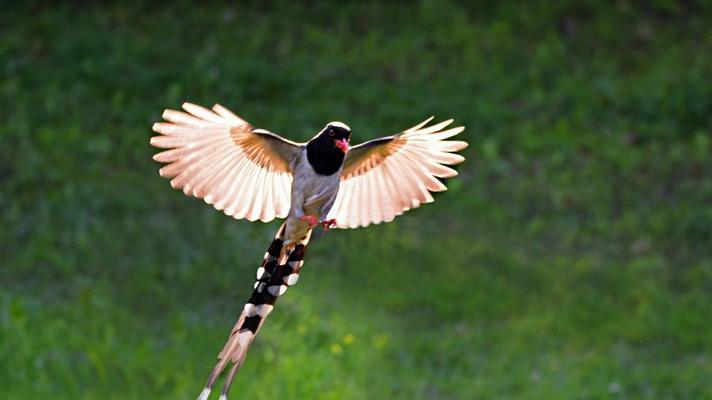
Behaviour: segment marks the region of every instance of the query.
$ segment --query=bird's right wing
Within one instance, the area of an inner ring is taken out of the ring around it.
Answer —
[[[339,191],[328,218],[335,218],[339,228],[352,228],[391,221],[397,216],[408,210],[433,201],[432,192],[444,191],[447,187],[436,178],[448,178],[457,175],[456,171],[446,166],[463,162],[465,157],[454,153],[467,147],[467,142],[461,141],[445,140],[465,130],[463,126],[445,129],[453,120],[444,121],[427,127],[432,117],[417,125],[394,135],[372,140],[352,147],[346,156]]]
[[[268,131],[255,128],[222,106],[216,104],[212,110],[185,102],[182,107],[186,112],[166,109],[162,117],[168,122],[160,122],[153,125],[153,130],[160,134],[151,138],[150,144],[166,150],[154,155],[153,159],[166,165],[160,169],[160,176],[171,179],[171,187],[181,189],[185,194],[201,198],[207,203],[237,219],[260,220],[265,222],[286,217],[289,211],[293,161],[297,158],[302,150],[302,145],[285,139]]]

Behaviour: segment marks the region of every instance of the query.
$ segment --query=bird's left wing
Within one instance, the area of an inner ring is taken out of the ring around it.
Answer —
[[[454,120],[448,120],[426,127],[432,117],[417,125],[397,134],[369,141],[353,147],[346,155],[338,196],[327,217],[336,219],[338,228],[353,228],[391,221],[397,216],[408,210],[433,201],[432,192],[444,191],[448,188],[436,178],[448,178],[457,175],[456,171],[446,166],[463,162],[465,157],[454,153],[467,147],[467,142],[445,140],[465,130],[463,126],[446,129]]]
[[[293,174],[292,165],[302,150],[302,145],[288,140],[270,132],[255,128],[222,106],[216,104],[212,110],[190,103],[184,103],[182,107],[186,111],[165,110],[163,117],[167,122],[154,123],[153,130],[160,134],[151,138],[152,146],[167,149],[155,155],[153,159],[166,165],[160,169],[160,175],[171,180],[172,187],[183,190],[185,194],[203,199],[207,203],[237,219],[260,220],[265,222],[287,216],[290,205],[290,192]]]

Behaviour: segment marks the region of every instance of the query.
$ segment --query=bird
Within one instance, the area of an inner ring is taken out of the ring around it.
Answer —
[[[163,121],[154,124],[150,144],[162,150],[152,158],[163,165],[159,170],[160,176],[169,179],[172,187],[202,200],[235,219],[266,222],[284,218],[257,271],[253,290],[221,351],[198,400],[207,400],[217,380],[231,363],[221,391],[220,400],[226,400],[236,374],[245,361],[247,351],[279,297],[298,281],[309,241],[315,228],[357,228],[391,221],[406,211],[434,201],[432,194],[448,189],[440,179],[455,177],[458,171],[450,167],[466,159],[457,153],[468,146],[468,142],[449,139],[463,131],[465,126],[450,127],[453,119],[431,124],[432,116],[409,129],[351,146],[351,128],[343,122],[330,122],[307,142],[296,142],[252,125],[218,103],[210,109],[186,101],[180,110],[166,109],[162,115]]]

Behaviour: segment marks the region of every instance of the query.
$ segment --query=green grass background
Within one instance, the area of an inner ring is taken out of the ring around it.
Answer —
[[[148,140],[162,110],[187,100],[209,106],[218,101],[253,123],[294,139],[306,139],[332,119],[350,124],[356,142],[404,129],[432,114],[466,124],[467,160],[436,203],[410,212],[390,224],[328,234],[313,240],[299,285],[289,291],[265,325],[233,390],[233,398],[351,399],[712,399],[712,8],[709,1],[476,2],[432,1],[379,3],[293,2],[65,5],[17,4],[0,10],[0,395],[4,399],[190,399],[196,397],[253,283],[255,269],[278,224],[236,221],[173,189],[159,177]]]

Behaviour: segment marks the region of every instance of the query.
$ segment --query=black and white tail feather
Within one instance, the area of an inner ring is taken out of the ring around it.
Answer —
[[[256,274],[256,280],[253,291],[221,352],[218,356],[218,361],[209,376],[207,383],[197,400],[207,400],[215,383],[230,362],[232,366],[223,385],[219,400],[226,400],[234,377],[244,362],[250,345],[259,331],[267,316],[273,309],[278,297],[283,295],[289,287],[297,283],[307,247],[312,231],[308,230],[307,234],[287,249],[284,244],[286,222],[279,229],[272,243],[265,254],[264,259]]]

